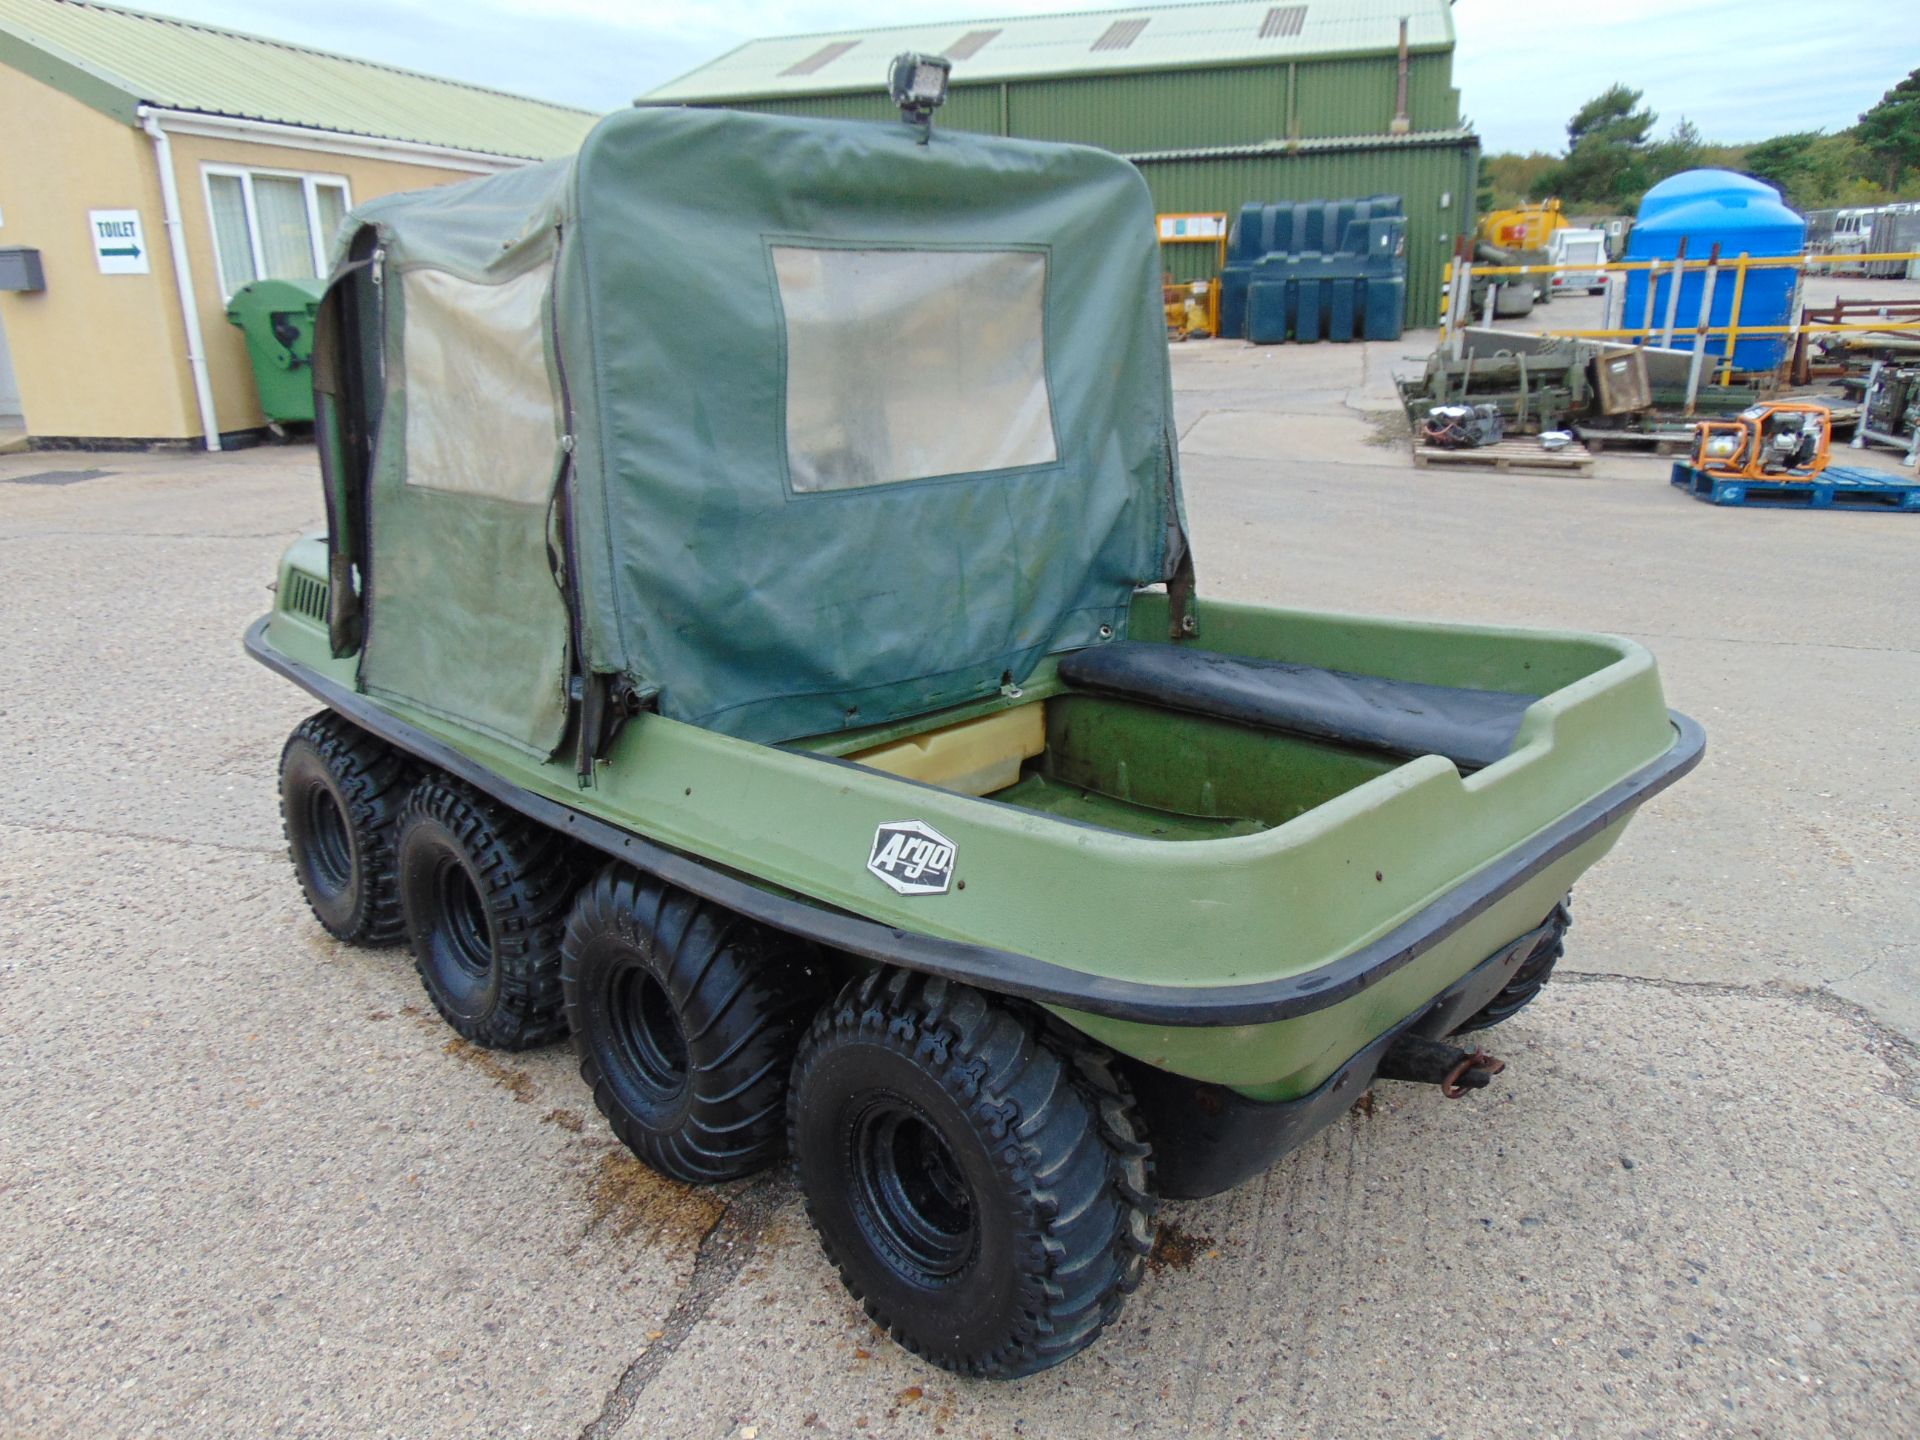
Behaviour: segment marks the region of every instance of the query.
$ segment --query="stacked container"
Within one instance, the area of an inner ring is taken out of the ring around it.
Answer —
[[[1221,336],[1263,344],[1316,340],[1397,339],[1403,330],[1406,302],[1406,225],[1400,196],[1376,196],[1357,200],[1292,202],[1245,205],[1233,225],[1222,275]]]

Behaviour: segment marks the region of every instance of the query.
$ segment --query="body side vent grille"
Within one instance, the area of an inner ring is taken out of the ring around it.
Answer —
[[[329,607],[328,584],[298,570],[289,573],[280,598],[280,608],[323,624],[327,623]]]

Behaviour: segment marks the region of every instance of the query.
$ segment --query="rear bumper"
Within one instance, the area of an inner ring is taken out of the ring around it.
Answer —
[[[934,936],[764,888],[752,880],[547,795],[525,788],[341,683],[283,654],[268,642],[264,617],[246,632],[247,653],[353,722],[533,819],[590,846],[755,920],[880,963],[897,965],[1092,1017],[1179,1030],[1261,1026],[1316,1014],[1364,992],[1426,955],[1571,854],[1625,820],[1637,807],[1693,769],[1704,752],[1704,734],[1693,721],[1671,713],[1674,741],[1665,753],[1466,877],[1377,939],[1323,965],[1282,977],[1240,984],[1183,986],[1096,975],[1003,948]]]
[[[1538,946],[1556,939],[1556,926],[1551,919],[1507,944],[1441,993],[1422,1011],[1377,1036],[1313,1091],[1290,1100],[1261,1102],[1222,1086],[1197,1081],[1135,1063],[1126,1064],[1153,1145],[1156,1189],[1167,1198],[1194,1199],[1218,1194],[1249,1179],[1338,1120],[1372,1085],[1384,1057],[1395,1041],[1408,1033],[1438,1040],[1450,1034],[1494,998]]]

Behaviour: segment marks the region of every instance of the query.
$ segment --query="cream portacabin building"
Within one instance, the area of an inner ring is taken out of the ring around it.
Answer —
[[[279,42],[81,0],[0,0],[0,335],[0,432],[24,429],[33,444],[178,442],[216,447],[264,424],[242,335],[224,317],[229,296],[249,280],[320,275],[334,227],[349,206],[391,191],[437,185],[573,151],[598,117],[583,111]]]

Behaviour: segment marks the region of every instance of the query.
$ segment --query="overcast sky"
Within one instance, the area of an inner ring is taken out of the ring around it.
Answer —
[[[1790,130],[1844,128],[1920,61],[1914,0],[1456,0],[1456,76],[1467,115],[1490,150],[1561,149],[1566,119],[1580,102],[1618,80],[1645,91],[1663,132],[1684,115],[1711,139],[1743,142]],[[593,109],[610,110],[750,38],[889,23],[1114,8],[1110,0],[890,0],[542,0],[537,4],[476,0],[133,0],[135,8],[192,18]]]

